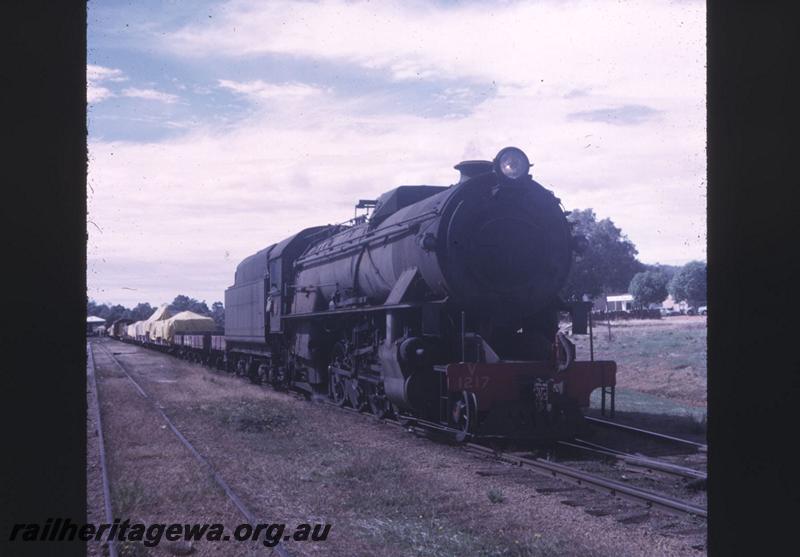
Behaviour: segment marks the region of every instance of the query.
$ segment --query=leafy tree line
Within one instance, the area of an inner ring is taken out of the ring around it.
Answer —
[[[706,302],[707,296],[707,269],[705,263],[698,261],[692,261],[681,267],[653,266],[647,270],[636,274],[631,281],[629,291],[634,297],[634,301],[637,305],[645,307],[650,304],[659,304],[669,295],[677,302],[685,301],[691,306],[696,307]]]
[[[87,315],[91,315],[103,318],[109,324],[118,319],[124,318],[136,321],[147,319],[156,309],[148,303],[139,303],[134,308],[130,309],[120,305],[98,304],[89,298],[87,306]]]
[[[656,304],[663,302],[669,293],[676,302],[685,301],[696,307],[706,301],[706,266],[704,262],[693,261],[682,267],[656,264],[648,266],[637,259],[638,252],[635,246],[609,218],[598,220],[593,209],[574,209],[567,217],[572,229],[572,234],[582,240],[561,294],[564,299],[580,299],[585,295],[593,298],[627,291],[633,295],[636,304],[645,307],[651,303]]]
[[[108,324],[118,319],[130,319],[134,321],[145,320],[151,316],[157,308],[153,307],[148,303],[140,303],[130,309],[118,304],[116,305],[98,304],[89,298],[87,306],[87,314],[104,318]],[[174,313],[185,311],[190,311],[213,318],[218,327],[224,327],[224,307],[222,302],[213,302],[210,309],[205,301],[200,301],[184,295],[177,295],[168,308]]]
[[[564,299],[581,299],[585,294],[592,298],[617,292],[626,291],[634,275],[647,267],[636,258],[638,252],[635,246],[609,218],[598,220],[592,208],[583,210],[575,209],[567,217],[572,229],[572,235],[582,239],[562,293]]]
[[[692,306],[697,306],[706,303],[707,299],[707,268],[706,263],[699,261],[691,261],[684,266],[677,272],[668,285],[669,294],[677,301],[686,301]]]

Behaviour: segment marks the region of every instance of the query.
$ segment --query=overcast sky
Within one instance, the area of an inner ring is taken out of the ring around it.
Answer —
[[[222,300],[240,259],[305,227],[343,221],[353,216],[353,204],[402,184],[450,185],[459,178],[452,165],[466,159],[490,159],[505,145],[519,146],[531,157],[533,178],[554,191],[568,210],[592,207],[600,218],[610,217],[636,245],[642,262],[677,264],[705,257],[706,234],[705,77],[705,6],[703,2],[451,2],[286,2],[273,0],[220,2],[90,1],[88,27],[89,174],[88,179],[88,295],[99,302],[159,304],[181,293],[210,302]]]

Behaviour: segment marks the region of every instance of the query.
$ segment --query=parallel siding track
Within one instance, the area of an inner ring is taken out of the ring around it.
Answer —
[[[647,507],[678,515],[693,515],[707,520],[707,509],[697,506],[685,501],[635,487],[624,483],[609,479],[562,464],[541,459],[514,455],[495,451],[485,446],[469,443],[466,447],[472,451],[486,455],[507,463],[532,469],[532,470],[579,486],[588,488],[617,498],[644,505]]]
[[[146,399],[155,411],[159,414],[170,429],[180,441],[202,465],[206,467],[214,480],[222,489],[230,500],[236,507],[249,524],[253,525],[259,524],[259,520],[206,458],[202,456],[192,444],[180,431],[159,406],[156,400],[151,397],[143,390],[141,386],[131,375],[120,361],[109,351],[103,345],[98,343],[97,345],[125,375],[135,387],[142,398]],[[279,543],[271,549],[271,554],[276,554],[281,557],[291,557],[284,544]],[[109,512],[109,499],[107,488],[107,480],[104,467],[104,488],[106,489],[107,513]],[[92,348],[89,352],[89,359],[93,362]]]
[[[590,423],[601,427],[617,429],[647,437],[678,444],[686,445],[695,448],[698,452],[707,453],[707,445],[689,440],[668,435],[627,425],[598,418],[587,416],[585,419]]]
[[[559,444],[563,446],[609,457],[616,459],[634,467],[670,475],[691,480],[707,480],[707,474],[689,467],[682,466],[646,456],[636,455],[629,454],[618,450],[582,440],[576,438],[575,442],[561,441]]]
[[[502,452],[478,443],[465,443],[463,448],[480,455],[513,465],[527,468],[535,472],[617,498],[679,516],[686,515],[707,519],[707,509],[676,498],[635,487],[631,485],[610,479],[559,463],[528,456],[523,456]],[[644,466],[658,467],[677,475],[694,479],[705,478],[704,473],[652,459],[621,454],[613,455],[619,458],[625,456],[637,460],[637,465]],[[440,425],[416,420],[403,421],[399,420],[384,419],[378,420],[421,434],[433,433],[438,434],[456,433],[456,431]],[[347,408],[351,412],[376,420],[375,416],[359,413],[355,410]]]
[[[92,389],[95,412],[95,422],[97,430],[99,453],[101,469],[106,520],[108,524],[113,523],[113,514],[110,493],[110,487],[107,468],[107,464],[99,400],[99,396],[94,363],[94,356],[91,343],[87,343],[87,360],[88,374],[92,383]],[[113,539],[107,544],[110,557],[117,557],[118,553]]]

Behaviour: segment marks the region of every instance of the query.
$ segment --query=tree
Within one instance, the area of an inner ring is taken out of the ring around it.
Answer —
[[[98,304],[89,298],[87,305],[87,315],[93,315],[105,319],[108,325],[119,319],[143,320],[149,317],[153,310],[148,304],[138,304],[137,309],[143,306],[147,309],[138,313],[134,310],[129,309],[119,304],[111,306],[107,304]]]
[[[97,304],[94,300],[88,299],[87,302],[87,316],[100,316],[99,314],[101,311],[101,306]],[[105,308],[105,305],[102,306]]]
[[[169,306],[170,310],[176,313],[183,311],[189,311],[203,315],[212,315],[205,301],[199,301],[184,295],[178,295]]]
[[[121,306],[116,306],[113,308],[106,304],[98,304],[92,300],[88,300],[87,307],[87,315],[96,316],[105,319],[108,324],[113,321],[112,317],[117,313],[121,314],[125,309]]]
[[[130,319],[136,321],[140,321],[148,319],[154,312],[156,308],[153,308],[150,304],[145,302],[137,304],[131,311]]]
[[[669,293],[675,301],[686,301],[692,306],[696,306],[706,301],[707,297],[707,269],[706,264],[700,261],[691,261],[678,271],[668,285],[668,289]]]
[[[633,295],[635,304],[641,307],[646,307],[650,304],[657,304],[663,302],[667,296],[667,286],[669,282],[669,278],[666,274],[658,270],[648,270],[636,274],[631,281],[628,289],[629,293]]]
[[[220,328],[224,328],[225,310],[222,302],[217,301],[212,304],[211,309],[211,315],[214,320],[216,325]]]
[[[107,324],[113,323],[115,321],[123,317],[129,310],[120,304],[115,305],[111,306],[106,314],[102,316],[106,319]]]
[[[650,265],[645,264],[645,271],[653,271],[660,272],[666,276],[667,282],[671,281],[674,276],[681,268],[682,266],[668,265],[658,263]]]
[[[644,265],[635,258],[638,252],[633,244],[609,218],[598,221],[593,209],[573,210],[567,218],[573,227],[573,234],[582,236],[587,240],[582,254],[576,256],[562,293],[565,298],[580,299],[585,293],[593,297],[604,293],[623,292],[627,290],[631,280],[636,273],[644,270]]]

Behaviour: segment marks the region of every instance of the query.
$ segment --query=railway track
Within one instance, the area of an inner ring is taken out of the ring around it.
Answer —
[[[464,448],[473,453],[505,463],[526,468],[538,473],[604,494],[615,498],[642,505],[648,509],[655,509],[675,515],[683,516],[687,515],[707,519],[707,509],[683,500],[636,487],[567,465],[531,456],[526,456],[499,451],[479,443],[469,442],[462,444]],[[619,459],[627,458],[635,465],[660,471],[673,475],[697,480],[706,477],[702,472],[649,458],[617,452],[608,449],[607,453]],[[351,408],[343,408],[350,412],[367,418],[397,426],[419,434],[451,434],[457,431],[437,424],[428,423],[418,419],[410,420],[380,419],[370,414],[361,413]],[[572,443],[563,443],[564,445],[586,449],[590,447]],[[602,449],[592,448],[598,452]]]
[[[546,475],[620,499],[643,505],[649,509],[656,509],[673,514],[694,516],[707,519],[707,509],[676,498],[642,489],[628,484],[613,480],[569,466],[535,457],[521,456],[516,454],[497,452],[486,446],[473,443],[467,443],[466,448],[477,453],[482,454],[513,465],[525,467]]]
[[[660,473],[696,481],[707,480],[707,474],[692,468],[671,463],[657,459],[640,455],[635,455],[579,439],[574,442],[560,441],[561,446],[601,455],[621,461],[630,466],[652,472]]]
[[[681,445],[693,448],[699,452],[707,453],[707,445],[689,440],[660,433],[610,421],[599,418],[591,417],[584,418],[590,423],[599,427],[615,429],[642,436],[658,440]]]
[[[91,343],[87,341],[87,360],[88,374],[92,383],[93,406],[95,411],[94,416],[98,439],[98,443],[104,501],[104,508],[107,524],[113,523],[113,513],[111,499],[104,439],[99,400],[99,396],[95,371],[94,356]],[[110,557],[117,557],[118,553],[114,539],[110,540],[107,545]]]
[[[567,465],[529,455],[523,455],[501,452],[482,444],[470,442],[461,445],[467,450],[475,454],[501,462],[529,469],[534,472],[612,497],[634,503],[645,507],[680,516],[691,516],[707,520],[707,509],[684,500],[640,488]],[[571,445],[585,451],[591,451],[604,456],[626,461],[629,465],[691,479],[703,479],[704,473],[654,459],[637,455],[631,455],[582,441]],[[415,418],[402,417],[399,419],[381,418],[344,406],[346,411],[375,421],[392,425],[426,436],[437,435],[452,436],[457,431],[442,425]],[[324,399],[325,403],[341,408],[333,403]]]
[[[266,521],[259,521],[256,516],[247,506],[213,466],[194,446],[181,432],[163,411],[156,400],[148,395],[141,386],[131,375],[125,367],[116,357],[113,353],[100,343],[90,343],[89,350],[89,360],[92,364],[92,374],[94,378],[93,359],[93,349],[95,345],[107,355],[116,366],[136,388],[140,396],[148,401],[153,409],[157,412],[171,431],[196,459],[200,463],[208,470],[212,478],[222,490],[249,524],[255,525]],[[271,548],[271,555],[277,555],[281,557],[291,557],[284,544],[280,543]],[[103,465],[104,491],[106,497],[107,515],[110,515],[110,497],[108,493],[108,480],[105,471],[105,465]],[[95,381],[95,396],[97,396],[96,379]],[[115,552],[111,557],[117,557]],[[99,419],[99,404],[98,407],[98,421]],[[113,522],[109,517],[108,523]]]

